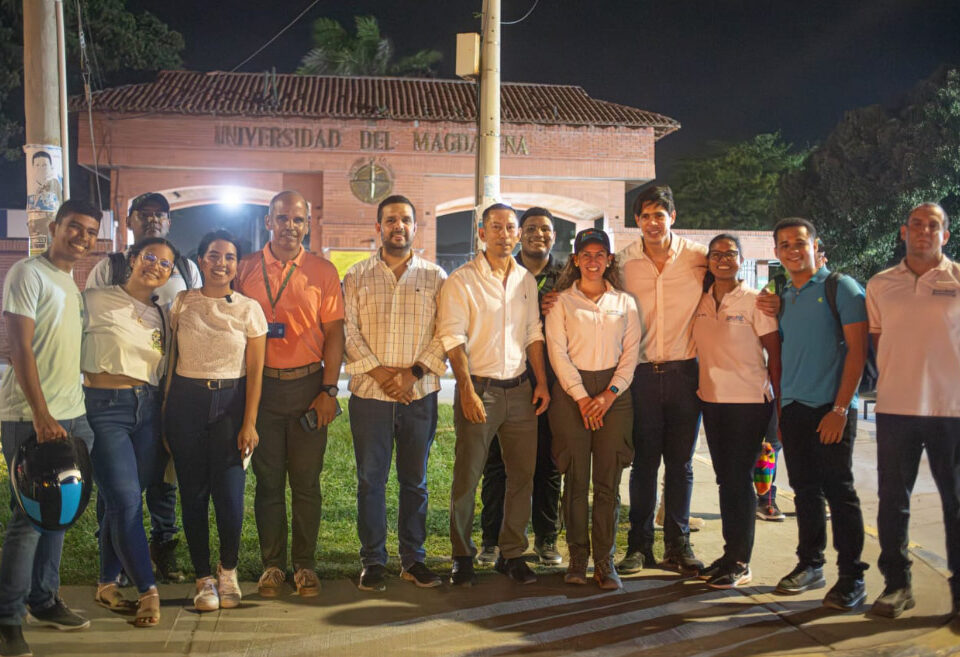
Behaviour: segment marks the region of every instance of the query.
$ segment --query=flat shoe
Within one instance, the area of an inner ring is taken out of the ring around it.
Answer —
[[[155,590],[146,593],[140,596],[134,621],[134,626],[139,627],[152,627],[157,625],[160,620],[160,602],[159,593]]]
[[[111,582],[104,584],[99,584],[95,596],[95,602],[108,609],[115,611],[131,611],[137,608],[136,602],[125,599],[116,582]]]

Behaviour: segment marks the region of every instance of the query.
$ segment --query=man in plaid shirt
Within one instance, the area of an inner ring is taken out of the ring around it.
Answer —
[[[346,335],[346,371],[351,375],[349,409],[357,467],[358,534],[362,545],[360,552],[362,567],[359,590],[384,591],[387,558],[385,489],[391,463],[394,441],[397,447],[396,466],[400,490],[398,526],[401,577],[423,588],[439,586],[442,580],[424,564],[428,495],[426,477],[428,458],[437,422],[437,395],[440,374],[445,371],[445,353],[441,342],[434,336],[439,291],[446,277],[444,270],[412,253],[412,243],[417,228],[415,208],[405,196],[395,195],[384,199],[378,207],[376,230],[382,240],[379,252],[350,268],[344,279]]]

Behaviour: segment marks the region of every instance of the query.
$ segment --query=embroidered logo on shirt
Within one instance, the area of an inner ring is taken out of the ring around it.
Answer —
[[[737,315],[727,315],[724,320],[727,322],[742,323],[746,323],[746,318],[742,313]]]
[[[956,289],[932,289],[932,295],[937,296],[945,296],[956,297],[957,293]]]

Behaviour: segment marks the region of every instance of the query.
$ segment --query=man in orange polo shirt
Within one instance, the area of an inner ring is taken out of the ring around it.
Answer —
[[[273,198],[264,222],[272,237],[263,249],[242,259],[236,280],[239,292],[260,302],[268,320],[267,348],[263,379],[263,389],[257,424],[260,443],[253,456],[253,467],[256,477],[255,512],[264,571],[258,583],[261,596],[276,597],[286,581],[287,547],[287,518],[285,500],[285,483],[288,475],[292,496],[292,536],[291,555],[297,592],[302,597],[318,595],[319,581],[313,569],[321,514],[320,479],[327,439],[327,425],[337,416],[337,383],[344,350],[343,299],[337,270],[328,260],[306,251],[301,244],[309,229],[309,211],[305,199],[298,192],[284,191]]]

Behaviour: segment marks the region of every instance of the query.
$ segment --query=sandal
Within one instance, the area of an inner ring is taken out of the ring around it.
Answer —
[[[95,595],[95,601],[102,606],[108,609],[116,611],[130,611],[136,608],[136,604],[133,601],[125,599],[116,581],[98,584],[97,591]]]
[[[159,594],[156,588],[152,588],[139,597],[134,624],[137,627],[152,627],[157,625],[160,620],[160,599]]]

